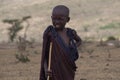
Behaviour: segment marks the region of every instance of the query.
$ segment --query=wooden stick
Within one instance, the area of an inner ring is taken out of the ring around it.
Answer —
[[[51,55],[52,47],[52,43],[51,41],[50,45],[49,58],[48,67],[48,71],[52,70],[50,69],[51,65]],[[49,74],[47,77],[47,80],[51,79],[50,78]]]

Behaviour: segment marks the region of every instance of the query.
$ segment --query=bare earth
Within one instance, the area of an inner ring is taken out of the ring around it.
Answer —
[[[25,16],[31,16],[32,18],[28,20],[30,26],[27,32],[27,36],[29,40],[33,39],[37,42],[43,43],[42,42],[42,38],[43,32],[48,25],[51,24],[51,20],[50,15],[51,17],[51,12],[54,6],[61,4],[68,6],[70,8],[71,14],[70,13],[71,20],[67,26],[69,26],[73,28],[77,31],[79,36],[81,36],[82,39],[87,37],[93,40],[97,40],[111,36],[115,36],[116,38],[120,39],[120,27],[117,27],[120,26],[120,0],[65,0],[15,0],[0,0],[0,80],[39,80],[40,63],[41,53],[41,47],[39,44],[33,48],[28,48],[27,51],[28,55],[29,53],[30,62],[26,63],[17,62],[19,61],[15,58],[15,54],[18,53],[16,48],[13,45],[3,44],[2,43],[10,41],[8,39],[8,28],[12,26],[3,22],[4,19],[20,19]],[[76,74],[75,80],[120,80],[120,46],[119,48],[112,46],[101,46],[97,47],[98,43],[89,43],[85,44],[85,50],[83,47],[82,51],[79,49],[80,56],[76,63],[78,67]],[[104,26],[110,24],[113,23],[118,26],[114,28],[115,27],[109,29],[101,30],[101,26]],[[25,28],[17,35],[23,36]],[[84,30],[86,29],[87,31]]]
[[[85,48],[79,51],[80,55],[80,57],[76,63],[78,67],[77,71],[76,72],[76,76],[75,80],[120,80],[120,48],[119,48],[112,46],[98,46],[97,47],[98,43],[87,43],[86,45],[85,43]],[[12,46],[5,45],[7,46],[0,45],[0,80],[38,80],[39,78],[40,62],[41,52],[41,48],[40,46],[36,46],[33,48],[28,48],[27,50],[28,55],[29,53],[30,62],[26,63],[17,62],[19,61],[14,56],[17,51],[17,49]]]
[[[26,16],[31,16],[31,17],[28,21],[30,26],[29,27],[26,34],[27,34],[27,39],[32,40],[30,39],[35,39],[35,41],[39,42],[43,41],[41,40],[43,32],[49,24],[50,26],[51,24],[51,14],[52,10],[56,5],[60,5],[60,4],[68,6],[70,9],[70,15],[71,19],[69,23],[65,26],[68,27],[70,27],[76,30],[77,31],[79,36],[81,36],[81,38],[88,37],[99,40],[101,38],[107,37],[112,35],[113,36],[120,38],[120,17],[120,0],[65,0],[43,0],[0,0],[0,42],[8,42],[8,28],[12,26],[11,25],[6,23],[3,23],[3,20],[8,19],[21,19]],[[119,25],[117,28],[113,26],[113,28],[102,30],[99,28],[106,25],[113,23],[116,25]],[[23,36],[24,36],[24,34],[26,26],[24,26],[24,29],[19,32],[18,35]],[[87,29],[87,33],[86,35],[85,29]],[[115,23],[119,23],[117,24]]]

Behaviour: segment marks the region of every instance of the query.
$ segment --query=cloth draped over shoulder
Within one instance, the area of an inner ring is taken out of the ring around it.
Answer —
[[[65,45],[64,41],[62,39],[59,34],[58,34],[53,26],[48,26],[48,27],[45,31],[43,35],[43,39],[42,54],[41,63],[40,76],[39,80],[47,80],[47,76],[46,73],[48,65],[46,64],[48,64],[49,56],[49,52],[50,42],[52,42],[51,61],[51,67],[50,67],[52,71],[52,78],[51,76],[50,80],[74,80],[75,72],[77,67],[76,66],[75,62],[78,58],[79,55],[78,54],[77,47],[76,47],[73,37],[75,36],[72,33],[73,30],[69,28],[68,27],[67,34],[68,35],[70,39],[70,43],[68,47],[68,45]]]

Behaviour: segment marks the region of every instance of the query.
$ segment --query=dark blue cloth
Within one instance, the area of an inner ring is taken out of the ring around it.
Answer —
[[[69,46],[66,45],[60,35],[56,32],[55,27],[54,29],[51,25],[51,31],[55,39],[56,37],[62,47],[67,51],[67,53],[70,57],[72,61],[76,61],[78,58],[79,57],[77,48],[76,44],[74,40],[74,37],[73,30],[69,28],[67,28],[67,34],[70,39],[70,41]]]

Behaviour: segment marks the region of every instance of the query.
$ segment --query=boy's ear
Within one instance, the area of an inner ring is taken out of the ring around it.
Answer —
[[[67,20],[68,23],[70,21],[70,17],[68,17]]]
[[[52,15],[51,18],[52,20]]]

